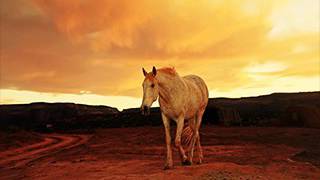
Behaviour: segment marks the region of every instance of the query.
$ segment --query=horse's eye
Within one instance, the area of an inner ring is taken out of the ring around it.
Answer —
[[[153,89],[155,85],[153,84],[151,84],[151,86]]]

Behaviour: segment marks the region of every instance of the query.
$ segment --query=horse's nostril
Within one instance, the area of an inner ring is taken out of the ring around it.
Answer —
[[[143,106],[144,111],[146,111],[148,108],[148,106]]]

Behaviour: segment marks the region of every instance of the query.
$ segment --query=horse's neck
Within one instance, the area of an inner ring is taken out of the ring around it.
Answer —
[[[175,76],[168,75],[159,73],[159,75],[157,79],[158,80],[159,88],[159,96],[160,105],[162,104],[160,103],[171,104],[172,104],[174,100],[175,100],[181,96],[182,96],[182,93],[180,92],[184,92],[185,88],[184,82],[183,82],[182,78],[177,75]]]

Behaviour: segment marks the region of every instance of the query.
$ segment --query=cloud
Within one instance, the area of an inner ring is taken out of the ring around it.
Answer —
[[[13,0],[11,1],[1,1],[0,22],[1,63],[0,72],[1,79],[0,83],[1,89],[11,89],[53,93],[67,93],[80,94],[84,92],[95,94],[111,96],[129,96],[140,97],[142,80],[141,67],[164,66],[175,66],[181,75],[192,74],[197,74],[203,77],[211,90],[234,93],[239,93],[232,90],[244,87],[256,87],[256,94],[260,94],[262,88],[275,87],[278,78],[288,78],[291,84],[295,83],[293,79],[299,78],[303,81],[308,82],[319,74],[319,29],[317,25],[319,20],[312,15],[319,12],[319,7],[309,2],[305,3],[301,1],[287,1],[283,2],[247,0],[243,1],[234,0],[226,1],[214,0],[210,1],[204,0],[195,1],[143,0],[139,1],[123,0],[85,0],[81,1],[75,0],[62,1],[56,0]],[[263,73],[263,78],[255,76],[250,72],[244,70],[254,64],[261,65],[271,63],[282,64],[284,68],[278,71]],[[302,12],[308,12],[309,8],[313,9],[303,17],[306,21],[297,20],[293,10],[298,8]],[[295,30],[290,31],[290,27],[300,27]],[[313,86],[309,86],[309,90],[315,90]],[[279,83],[279,90],[283,89]]]
[[[245,53],[245,48],[236,49],[240,43],[247,45],[242,47],[253,47],[252,44],[258,44],[263,39],[265,34],[271,29],[271,24],[268,22],[266,17],[271,10],[272,3],[265,3],[254,1],[247,2],[247,4],[237,1],[209,1],[201,0],[196,2],[192,1],[153,1],[149,0],[139,1],[130,1],[126,0],[112,1],[108,0],[104,1],[82,1],[72,0],[63,2],[52,0],[51,1],[35,0],[36,4],[48,17],[52,19],[58,29],[63,33],[76,42],[88,43],[95,51],[106,54],[112,57],[128,58],[163,57],[182,56],[180,57],[191,56],[197,57],[206,56],[214,57],[221,55],[232,55],[232,52],[222,49],[228,47],[237,52]],[[246,8],[249,2],[255,11]],[[253,38],[246,38],[249,34]]]

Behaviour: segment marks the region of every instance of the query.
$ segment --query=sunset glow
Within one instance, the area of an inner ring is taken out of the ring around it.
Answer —
[[[232,97],[253,96],[278,92],[320,91],[320,85],[320,0],[294,0],[286,1],[272,0],[268,1],[262,0],[211,0],[187,1],[145,0],[136,1],[122,0],[69,0],[65,1],[53,0],[12,0],[0,2],[0,104],[40,102],[71,102],[114,106],[120,109],[140,106],[142,91],[141,85],[144,77],[141,70],[142,66],[151,71],[152,67],[174,66],[180,75],[196,74],[202,77],[208,85],[211,97]]]

